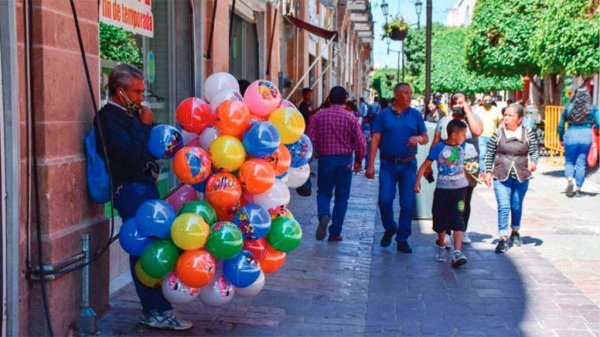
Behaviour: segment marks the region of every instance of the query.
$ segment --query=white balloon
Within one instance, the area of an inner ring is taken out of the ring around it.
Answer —
[[[271,189],[263,193],[254,195],[253,198],[253,202],[263,207],[268,210],[274,209],[280,206],[288,206],[290,199],[290,193],[285,183],[278,179],[276,179]]]
[[[261,270],[261,272],[257,280],[249,286],[241,288],[235,287],[235,291],[236,295],[244,297],[251,297],[255,296],[263,289],[265,282],[265,277],[263,272]]]
[[[216,111],[219,105],[223,102],[227,100],[232,100],[241,102],[242,100],[242,95],[237,90],[233,89],[228,89],[221,91],[214,95],[214,96],[210,103],[211,109],[213,115],[216,115]]]
[[[186,145],[193,139],[199,136],[197,135],[199,134],[189,132],[183,129],[181,129],[180,132],[182,136],[183,144]]]
[[[209,76],[205,82],[204,88],[204,96],[208,102],[212,102],[214,96],[221,91],[228,89],[233,89],[239,92],[239,84],[234,76],[228,73],[224,72],[217,72]]]
[[[218,130],[214,127],[208,127],[200,134],[199,139],[199,143],[201,148],[208,152],[212,143],[216,140],[219,135]]]
[[[286,99],[283,99],[280,105],[280,107],[288,107],[293,108],[297,110],[299,109],[290,101]]]
[[[199,297],[201,302],[206,305],[212,307],[218,307],[223,306],[231,302],[236,292],[235,288],[222,274],[222,265],[221,268],[217,267],[213,279],[205,286],[201,288]]]
[[[291,188],[296,188],[301,186],[309,179],[310,173],[310,164],[306,164],[297,168],[291,166],[288,170],[288,179],[287,186]]]
[[[283,182],[287,185],[289,180],[289,174],[290,173],[286,172],[284,174],[277,177],[277,179],[278,179]]]
[[[175,304],[184,304],[189,303],[199,296],[200,289],[190,287],[181,282],[174,273],[170,273],[164,279],[162,285],[162,291],[163,295],[170,303]]]

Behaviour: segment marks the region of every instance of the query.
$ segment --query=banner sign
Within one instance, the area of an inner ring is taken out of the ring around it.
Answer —
[[[100,0],[100,22],[116,27],[122,28],[131,32],[152,38],[153,34],[154,26],[151,3],[152,0]]]

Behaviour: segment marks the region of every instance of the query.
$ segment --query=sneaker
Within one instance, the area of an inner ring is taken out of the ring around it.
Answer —
[[[573,195],[577,198],[581,197],[582,195],[583,197],[583,192],[582,194],[581,189],[580,191],[579,189],[575,191],[575,195]]]
[[[328,242],[338,242],[343,240],[343,237],[341,235],[333,236],[330,235],[328,238]]]
[[[444,242],[446,251],[447,250],[451,250],[452,244],[451,240],[451,236],[448,234],[446,234],[445,236],[445,240]]]
[[[153,310],[149,313],[143,313],[139,322],[150,327],[159,329],[174,330],[187,330],[193,327],[193,323],[185,320],[177,316],[174,311],[166,311],[161,314],[156,311],[157,310]]]
[[[512,232],[510,238],[511,241],[513,246],[520,246],[522,245],[522,241],[518,232]]]
[[[327,227],[329,223],[330,219],[330,217],[326,215],[325,215],[320,218],[318,227],[315,234],[316,240],[321,241],[325,239]]]
[[[573,181],[572,180],[568,180],[568,183],[566,188],[565,193],[567,197],[572,198],[575,194]]]
[[[506,239],[502,239],[504,238],[500,239],[495,249],[495,252],[498,253],[503,253],[507,252],[508,248],[507,242]]]
[[[395,233],[395,231],[391,230],[386,230],[380,242],[380,245],[383,247],[388,247],[391,243],[391,241]]]
[[[397,245],[397,251],[407,254],[411,254],[412,253],[412,249],[408,243],[406,242],[398,242]]]
[[[437,262],[445,262],[446,260],[446,248],[444,245],[440,246],[441,245],[436,244],[437,250],[436,258],[435,258]]]
[[[472,241],[469,236],[468,234],[469,233],[465,231],[463,234],[462,241],[463,244],[471,244],[472,242]]]
[[[457,268],[467,263],[467,259],[466,257],[461,251],[455,250],[452,255],[451,266],[455,268]]]

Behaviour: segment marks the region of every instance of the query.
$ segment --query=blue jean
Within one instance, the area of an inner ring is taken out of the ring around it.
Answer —
[[[343,155],[341,156],[323,156],[318,158],[317,202],[318,214],[319,219],[326,215],[331,217],[332,224],[329,228],[329,236],[339,236],[342,231],[342,227],[347,209],[351,186],[352,174],[352,155]],[[335,194],[333,215],[330,210],[330,201]]]
[[[414,190],[414,186],[416,179],[416,171],[417,169],[416,160],[406,163],[395,164],[382,159],[379,174],[379,205],[382,223],[386,231],[392,231],[396,232],[396,242],[406,242],[412,233],[412,220],[415,208],[416,198]],[[396,186],[398,186],[399,193],[400,213],[398,223],[394,221],[393,204],[396,193]]]
[[[592,132],[591,128],[577,128],[571,127],[565,132],[564,137],[565,161],[565,178],[575,178],[577,188],[581,188],[585,179],[587,162],[587,158],[592,142]]]
[[[500,237],[508,236],[509,232],[508,229],[509,225],[508,221],[510,213],[511,218],[511,222],[510,226],[513,231],[519,231],[521,221],[523,200],[528,188],[529,180],[527,180],[520,182],[515,178],[510,177],[505,181],[500,181],[495,178],[493,182],[494,190],[498,206],[498,228]]]
[[[114,199],[114,207],[118,210],[119,214],[124,221],[135,216],[137,210],[142,203],[148,200],[155,199],[159,199],[159,194],[156,185],[151,183],[146,184],[142,183],[128,183],[117,188]],[[138,279],[135,273],[135,265],[139,258],[136,256],[130,256],[130,270],[137,294],[140,299],[143,309],[145,313],[155,310],[161,313],[172,309],[171,304],[164,297],[160,288],[149,288],[143,285]]]
[[[365,161],[365,166],[364,164],[365,169],[365,171],[368,167],[370,155],[371,143],[371,139],[369,138],[365,138],[366,142],[366,146]]]
[[[489,137],[481,136],[478,137],[479,157],[479,164],[480,172],[485,172],[485,158],[487,147],[489,141]]]

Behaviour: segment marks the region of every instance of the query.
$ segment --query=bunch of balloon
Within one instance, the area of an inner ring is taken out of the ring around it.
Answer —
[[[269,81],[259,80],[252,83],[241,97],[237,80],[229,73],[215,73],[206,80],[204,98],[191,97],[183,100],[176,109],[175,116],[180,129],[164,125],[156,126],[152,131],[148,146],[149,153],[157,159],[172,159],[172,171],[180,183],[161,200],[148,200],[138,209],[136,217],[125,222],[120,233],[121,245],[127,253],[141,257],[135,267],[136,276],[147,287],[160,287],[166,299],[175,304],[186,304],[197,298],[204,304],[212,307],[226,305],[235,296],[256,296],[265,285],[265,274],[276,272],[285,264],[286,255],[301,244],[302,228],[288,208],[290,197],[289,189],[304,184],[309,177],[310,171],[308,163],[312,155],[312,145],[305,133],[304,119],[292,103],[283,100],[277,87]]]

